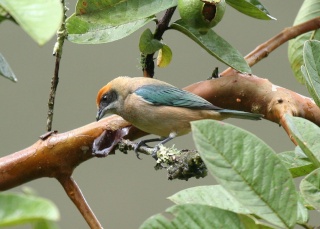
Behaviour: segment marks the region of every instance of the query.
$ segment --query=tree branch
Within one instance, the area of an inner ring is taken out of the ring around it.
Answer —
[[[103,228],[102,226],[89,206],[86,201],[83,195],[82,194],[80,189],[72,177],[68,176],[60,176],[62,177],[58,177],[58,179],[61,184],[64,188],[66,192],[69,197],[77,207],[86,221],[90,227],[92,229],[99,229]]]
[[[310,20],[292,27],[286,28],[281,32],[267,41],[262,44],[258,46],[251,52],[247,55],[246,54],[245,59],[250,67],[254,65],[264,58],[266,58],[270,53],[283,44],[292,39],[304,33],[316,30],[320,28],[320,17],[317,17]],[[227,76],[236,74],[235,70],[231,68],[228,68],[219,75],[223,76]]]
[[[65,5],[65,4],[64,0],[60,0],[64,8],[64,14],[62,23],[58,31],[57,32],[57,40],[54,46],[53,53],[53,54],[56,58],[55,61],[55,65],[54,74],[51,81],[51,88],[49,96],[48,104],[47,123],[47,131],[51,131],[52,130],[52,126],[54,110],[54,106],[56,94],[57,87],[59,82],[59,74],[60,62],[62,54],[63,47],[64,41],[66,38],[67,34],[66,30],[65,23],[67,17],[66,13],[68,9]]]

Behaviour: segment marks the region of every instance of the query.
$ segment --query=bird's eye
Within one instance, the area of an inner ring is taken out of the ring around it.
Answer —
[[[104,100],[107,100],[107,95],[105,95],[101,98]]]

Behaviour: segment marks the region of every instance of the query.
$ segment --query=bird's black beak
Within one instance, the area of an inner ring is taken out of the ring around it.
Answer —
[[[103,110],[102,109],[98,109],[96,116],[96,121],[99,121],[102,117],[104,115],[101,115]]]

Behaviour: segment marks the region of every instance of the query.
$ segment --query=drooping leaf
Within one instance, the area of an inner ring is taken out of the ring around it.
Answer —
[[[39,45],[42,45],[49,41],[56,32],[61,24],[63,16],[63,10],[62,6],[61,1],[57,0],[31,0],[33,1],[25,0],[0,0],[0,5],[9,13],[28,35],[32,37]]]
[[[277,19],[272,16],[271,16],[267,9],[257,0],[226,0],[227,3],[234,8],[242,13],[254,18],[266,20],[275,20]]]
[[[320,106],[320,42],[318,41],[306,41],[304,45],[303,53],[304,67],[301,68],[302,74],[305,80],[305,82],[309,92],[312,96],[317,105]]]
[[[289,115],[286,115],[285,118],[288,126],[292,135],[297,142],[299,146],[316,168],[320,168],[320,141],[319,143],[320,135],[320,128],[316,125],[308,120],[298,117],[293,117]]]
[[[301,194],[303,198],[309,202],[313,207],[319,211],[320,209],[320,167],[312,172],[301,181],[300,186]]]
[[[46,199],[38,197],[20,194],[6,193],[0,193],[0,226],[5,226],[18,225],[18,224],[34,222],[40,220],[46,220],[57,221],[59,218],[59,213],[57,207],[50,201]]]
[[[232,212],[227,211],[212,207],[204,205],[190,204],[185,204],[181,205],[176,205],[168,208],[164,214],[155,215],[146,220],[140,227],[140,229],[161,229],[182,228],[186,229],[205,228],[213,228],[244,229],[244,227],[240,220],[238,215]]]
[[[176,204],[202,204],[211,206],[241,214],[251,214],[252,212],[247,209],[240,203],[226,190],[220,185],[213,185],[209,186],[201,186],[189,188],[181,191],[167,198],[172,201]]]
[[[301,156],[292,151],[287,151],[289,152],[283,152],[277,155],[279,156],[279,157],[287,168],[290,171],[293,178],[307,175],[308,174],[312,171],[316,169],[316,168],[310,161],[307,156]]]
[[[196,147],[200,154],[208,169],[219,183],[242,204],[256,215],[280,227],[291,227],[296,223],[297,215],[297,195],[292,177],[273,150],[257,137],[237,127],[224,123],[211,120],[196,121],[191,123],[193,136]]]
[[[68,33],[68,40],[76,43],[89,44],[95,44],[111,42],[120,39],[129,35],[151,21],[155,19],[154,15],[160,12],[176,5],[176,0],[115,0],[111,1],[91,0],[78,0],[76,7],[76,12],[67,19],[66,25]]]
[[[172,59],[172,52],[169,46],[168,46],[164,44],[163,44],[162,48],[159,50],[157,58],[157,66],[160,67],[167,67],[170,63]]]
[[[183,21],[181,19],[175,22],[169,27],[176,30],[181,32],[193,40],[203,48],[211,55],[218,59],[220,61],[233,68],[240,72],[251,73],[251,70],[247,63],[242,56],[239,51],[234,48],[226,41],[212,30],[210,30],[205,34],[201,34],[195,29],[189,26]]]
[[[304,83],[304,78],[300,70],[301,66],[304,64],[303,59],[303,45],[305,41],[310,39],[312,37],[313,33],[314,32],[309,32],[301,35],[289,41],[288,52],[289,61],[292,69],[296,78],[300,83]],[[294,22],[294,25],[297,25],[307,21],[313,18],[318,17],[320,16],[320,2],[317,0],[305,0],[302,5],[298,13]]]
[[[9,64],[1,53],[0,54],[0,76],[2,76],[9,79],[14,82],[17,82],[17,79]]]
[[[84,44],[98,44],[112,42],[123,38],[128,36],[148,23],[154,20],[153,16],[147,18],[141,19],[116,26],[112,25],[104,24],[93,24],[89,26],[85,32],[79,34],[75,33],[69,31],[67,39],[73,43]],[[85,26],[83,22],[79,20],[79,26]],[[73,21],[74,23],[79,19],[74,19]],[[70,26],[66,28],[73,30]],[[67,22],[67,26],[69,25]]]
[[[142,33],[140,37],[139,46],[140,52],[144,53],[145,54],[151,54],[157,51],[162,48],[163,44],[158,40],[153,38],[154,37],[150,29],[148,28]]]

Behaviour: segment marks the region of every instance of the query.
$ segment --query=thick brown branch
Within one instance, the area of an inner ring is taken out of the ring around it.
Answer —
[[[308,21],[292,27],[286,28],[281,32],[267,41],[262,44],[258,46],[251,52],[247,55],[246,54],[245,58],[249,66],[253,66],[261,60],[266,57],[273,51],[280,46],[290,40],[304,33],[319,29],[320,27],[320,17],[318,17]],[[226,76],[233,75],[236,73],[234,69],[230,68],[227,69],[221,73],[221,76]]]
[[[320,110],[311,98],[306,97],[282,87],[272,84],[269,80],[250,75],[238,74],[232,76],[198,82],[187,87],[185,89],[199,95],[214,104],[220,107],[237,110],[241,110],[250,112],[263,114],[265,119],[269,120],[276,123],[281,124],[281,120],[284,114],[288,113],[294,116],[302,117],[311,121],[320,126]]]
[[[64,175],[70,175],[76,166],[92,157],[92,145],[94,140],[105,130],[116,130],[131,125],[120,117],[115,115],[68,132],[59,134],[53,134],[44,140],[40,140],[30,147],[10,155],[0,158],[0,190],[6,190],[35,179],[43,177],[60,177]],[[282,125],[282,119],[285,113],[305,118],[315,123],[320,126],[320,110],[311,99],[284,88],[274,85],[266,79],[248,75],[237,75],[199,82],[184,88],[201,96],[216,105],[224,108],[240,110],[264,114],[264,118],[271,121]],[[147,134],[135,128],[131,128],[127,138],[132,140]]]
[[[75,168],[81,163],[93,157],[92,154],[92,146],[93,142],[105,129],[114,130],[131,125],[118,116],[111,116],[98,122],[94,122],[87,125],[71,131],[59,134],[54,133],[44,140],[39,140],[31,146],[18,152],[9,155],[4,157],[0,158],[0,191],[6,190],[17,186],[32,180],[44,177],[53,177],[58,178],[64,176],[70,176]]]

